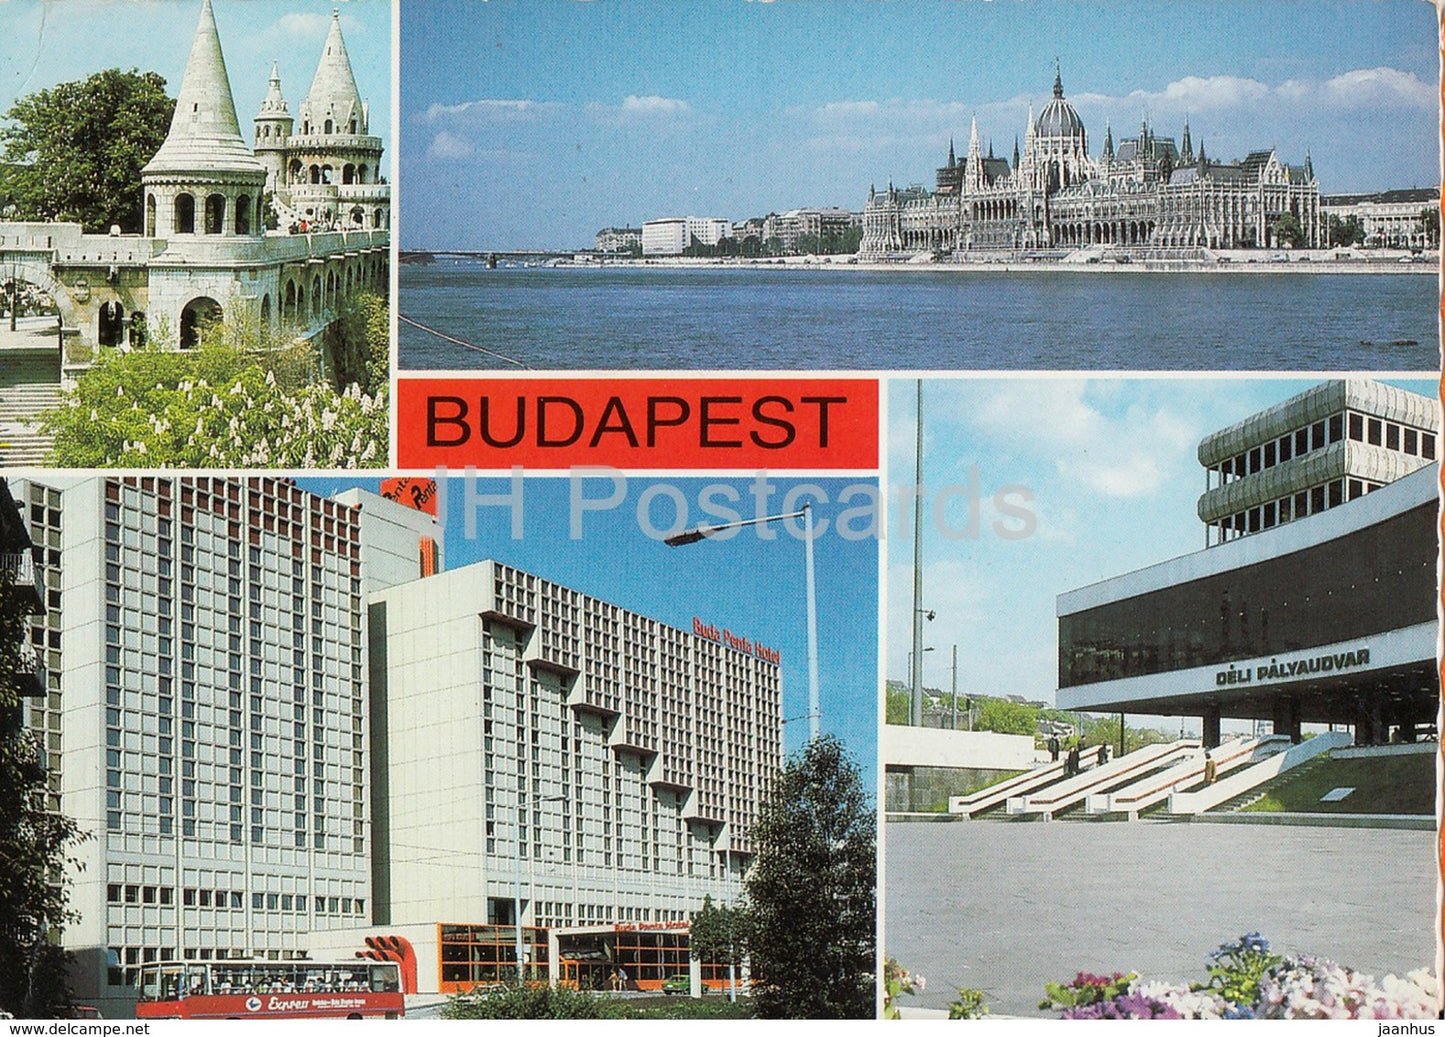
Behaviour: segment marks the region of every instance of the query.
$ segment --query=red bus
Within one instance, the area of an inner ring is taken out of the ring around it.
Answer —
[[[397,963],[355,959],[343,962],[226,960],[152,963],[141,967],[136,1018],[401,1018],[404,1013],[404,995]]]

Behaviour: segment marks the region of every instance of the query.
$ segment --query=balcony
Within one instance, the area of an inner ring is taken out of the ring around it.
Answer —
[[[19,651],[19,665],[14,674],[0,675],[0,700],[15,698],[44,698],[47,693],[47,675],[42,654],[30,645],[21,645]]]
[[[35,564],[33,553],[30,549],[16,551],[0,552],[0,590],[7,590],[17,595],[22,604],[28,606],[31,613],[43,613],[45,609],[45,600],[39,568]]]

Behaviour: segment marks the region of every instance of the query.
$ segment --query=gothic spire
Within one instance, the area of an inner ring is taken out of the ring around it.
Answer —
[[[956,166],[956,161],[954,143],[952,136],[950,140],[947,164],[947,169],[954,169]]]
[[[1114,155],[1114,149],[1112,139],[1110,123],[1106,119],[1106,132],[1103,147],[1103,155],[1111,159]]]
[[[143,171],[148,173],[213,171],[254,173],[263,171],[242,138],[215,20],[210,0],[204,0],[198,25],[179,89],[173,117],[166,139]]]
[[[282,93],[278,64],[273,60],[273,66],[268,82],[268,89],[260,107],[260,114],[265,115],[283,115],[288,114],[288,106]]]
[[[1181,157],[1183,161],[1188,162],[1193,160],[1191,138],[1188,120],[1186,115],[1181,143]]]
[[[1056,55],[1056,75],[1053,87],[1053,96],[1057,99],[1062,99],[1064,95],[1061,80],[1061,74],[1059,58]]]
[[[359,93],[341,32],[339,11],[334,8],[321,59],[302,110],[303,125],[309,125],[308,134],[325,133],[325,122],[330,119],[334,133],[363,134],[368,132],[368,114]]]

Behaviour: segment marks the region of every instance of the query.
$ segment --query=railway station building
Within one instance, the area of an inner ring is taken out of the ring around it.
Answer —
[[[1202,550],[1061,595],[1058,600],[1059,707],[1083,711],[1201,717],[1205,745],[1219,744],[1221,718],[1266,721],[1298,742],[1303,723],[1350,728],[1356,745],[1413,740],[1434,729],[1438,705],[1436,564],[1438,551],[1438,404],[1432,399],[1372,380],[1331,380],[1207,437],[1198,447],[1207,487],[1197,504],[1207,546]]]

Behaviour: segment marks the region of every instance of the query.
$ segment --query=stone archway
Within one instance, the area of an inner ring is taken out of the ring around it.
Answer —
[[[48,254],[44,257],[35,254],[11,253],[0,249],[0,271],[6,280],[13,276],[38,288],[53,299],[60,314],[64,328],[76,331],[81,329],[84,318],[70,289],[54,277],[48,259]]]
[[[180,348],[191,349],[198,345],[200,333],[205,325],[222,320],[223,315],[222,308],[219,303],[207,296],[199,296],[189,301],[181,311],[180,322]]]

